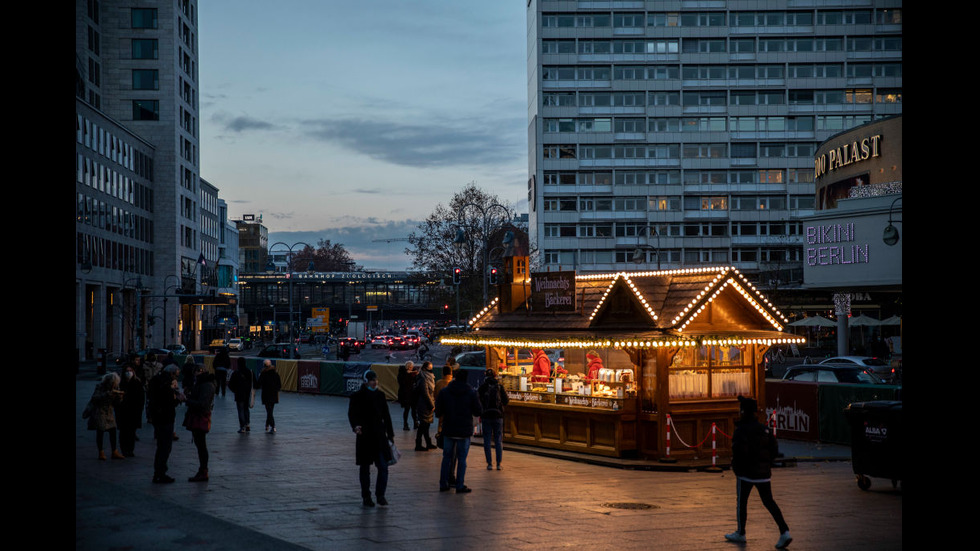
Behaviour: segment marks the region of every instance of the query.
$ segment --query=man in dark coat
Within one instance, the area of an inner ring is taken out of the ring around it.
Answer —
[[[443,456],[440,477],[440,491],[448,491],[450,487],[449,482],[453,457],[456,461],[456,493],[468,493],[473,491],[464,484],[467,456],[474,425],[473,418],[481,415],[482,410],[476,390],[467,383],[467,372],[461,369],[453,371],[453,380],[436,396],[435,416],[442,417],[443,423],[442,433],[444,441]]]
[[[156,441],[156,451],[154,461],[154,468],[153,483],[172,483],[175,479],[166,474],[168,467],[167,463],[172,449],[176,410],[177,405],[182,401],[183,395],[179,390],[177,385],[178,367],[174,364],[170,364],[152,378],[148,386],[148,416],[154,426],[154,437]]]
[[[778,443],[768,427],[758,421],[756,412],[758,408],[756,400],[738,395],[741,420],[737,424],[732,439],[732,469],[737,479],[737,512],[738,530],[725,536],[727,540],[739,543],[745,543],[748,497],[753,487],[757,488],[760,498],[779,528],[780,535],[775,548],[784,549],[792,540],[788,526],[772,496],[771,485],[771,465],[778,455]]]
[[[378,375],[369,369],[363,376],[364,382],[359,390],[351,395],[348,413],[348,417],[351,428],[356,435],[356,464],[360,466],[360,482],[363,505],[367,507],[373,507],[374,503],[371,498],[370,485],[370,467],[373,463],[379,469],[375,493],[378,505],[385,506],[389,503],[385,499],[388,476],[388,463],[390,452],[388,441],[394,439],[393,427],[385,394],[378,389]]]
[[[250,431],[250,406],[254,391],[254,377],[250,369],[247,368],[244,362],[239,362],[236,368],[232,374],[228,384],[230,389],[234,394],[240,427],[238,433],[245,433]]]
[[[503,424],[504,408],[509,400],[506,392],[497,381],[496,374],[492,369],[486,369],[485,378],[478,391],[482,408],[481,417],[485,455],[487,463],[487,470],[492,470],[492,461],[491,448],[495,450],[497,470],[501,470]]]

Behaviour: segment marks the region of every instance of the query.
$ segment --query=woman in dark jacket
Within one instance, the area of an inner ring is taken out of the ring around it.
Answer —
[[[416,397],[416,411],[419,421],[419,425],[417,430],[415,451],[426,451],[437,448],[430,439],[429,428],[434,419],[435,396],[434,391],[435,382],[431,362],[426,361],[422,365],[416,381],[414,393]],[[424,437],[425,446],[421,443]]]
[[[267,417],[265,430],[272,434],[276,432],[275,422],[273,412],[275,405],[279,400],[279,392],[281,388],[281,378],[270,360],[264,360],[264,366],[258,378],[258,385],[261,390],[261,400],[266,409]]]
[[[142,419],[145,402],[144,384],[137,375],[136,366],[127,364],[124,368],[120,389],[125,393],[116,407],[116,416],[120,437],[120,450],[125,457],[134,457],[134,452],[136,437],[136,430],[142,426]]]
[[[371,500],[370,485],[370,465],[375,464],[378,470],[378,476],[375,493],[378,504],[384,506],[388,504],[385,498],[388,475],[388,461],[390,453],[387,440],[394,440],[394,433],[386,398],[384,393],[378,389],[378,381],[376,372],[368,370],[364,375],[364,382],[359,390],[352,394],[349,402],[348,419],[353,432],[357,435],[355,448],[356,464],[360,466],[359,473],[360,484],[364,507],[373,507],[375,503]]]
[[[214,402],[215,390],[214,374],[206,371],[203,366],[198,365],[194,367],[196,375],[186,401],[188,410],[185,417],[184,426],[192,432],[193,440],[198,452],[199,460],[199,469],[194,477],[188,479],[192,482],[208,481],[208,463],[209,455],[206,443],[206,436],[210,429],[212,411]],[[195,418],[204,422],[196,423]]]
[[[398,385],[398,402],[403,408],[403,430],[410,430],[407,422],[409,415],[413,418],[413,429],[418,429],[418,419],[415,404],[412,397],[416,379],[418,373],[414,368],[414,363],[409,361],[399,368],[397,377]]]

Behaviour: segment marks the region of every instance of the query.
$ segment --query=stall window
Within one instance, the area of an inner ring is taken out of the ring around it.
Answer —
[[[674,357],[669,370],[669,390],[671,400],[718,398],[734,397],[739,395],[754,396],[752,381],[753,367],[752,351],[744,346],[726,346],[717,345],[686,348],[682,348]]]

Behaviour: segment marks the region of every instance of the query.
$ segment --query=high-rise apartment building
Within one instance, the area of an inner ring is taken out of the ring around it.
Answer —
[[[174,299],[177,288],[191,295],[201,292],[198,262],[206,243],[213,245],[212,257],[218,258],[212,235],[202,235],[199,132],[197,0],[76,0],[76,87],[80,166],[76,186],[81,202],[99,207],[98,224],[78,224],[76,230],[80,250],[76,282],[77,309],[78,331],[79,348],[106,348],[116,352],[142,346],[162,346],[194,334],[199,309]],[[112,342],[119,330],[118,295],[136,292],[142,328],[123,331],[125,343]],[[98,156],[85,159],[85,139],[94,143]],[[93,253],[98,258],[119,258],[118,262],[90,266]],[[137,238],[129,237],[145,217]],[[113,238],[113,234],[137,240],[133,243]],[[145,331],[151,316],[155,331]]]
[[[802,280],[801,217],[814,212],[813,156],[817,145],[836,133],[872,120],[902,113],[902,13],[900,0],[775,0],[763,2],[749,0],[669,1],[615,0],[570,1],[528,0],[529,171],[530,235],[537,247],[539,267],[594,272],[731,264],[745,271],[771,272],[770,276]]]

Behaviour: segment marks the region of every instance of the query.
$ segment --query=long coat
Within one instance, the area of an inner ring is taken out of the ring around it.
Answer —
[[[142,418],[145,401],[144,383],[136,376],[127,381],[125,380],[121,383],[120,387],[125,393],[121,401],[116,407],[117,423],[120,429],[134,429],[142,427]]]
[[[357,465],[366,465],[373,464],[377,459],[380,452],[387,451],[387,440],[394,440],[394,432],[388,406],[384,392],[379,389],[371,390],[363,383],[361,388],[351,395],[348,412],[348,418],[352,431],[356,426],[361,426],[361,434],[357,435],[355,453]]]
[[[108,388],[100,382],[93,393],[91,400],[93,404],[93,411],[88,424],[89,430],[106,430],[115,429],[117,425],[114,410],[114,406],[121,400],[121,395],[113,393],[112,388]]]
[[[397,377],[398,387],[398,403],[404,408],[410,408],[416,406],[412,401],[412,394],[417,375],[417,372],[409,372],[404,364],[399,369]]]
[[[416,380],[414,393],[417,398],[415,406],[417,415],[420,421],[427,423],[432,423],[434,419],[435,395],[434,390],[435,386],[434,375],[431,370],[421,369]]]
[[[261,390],[261,402],[265,405],[275,404],[279,402],[279,392],[282,386],[280,376],[274,367],[262,371],[258,379],[258,386]]]

